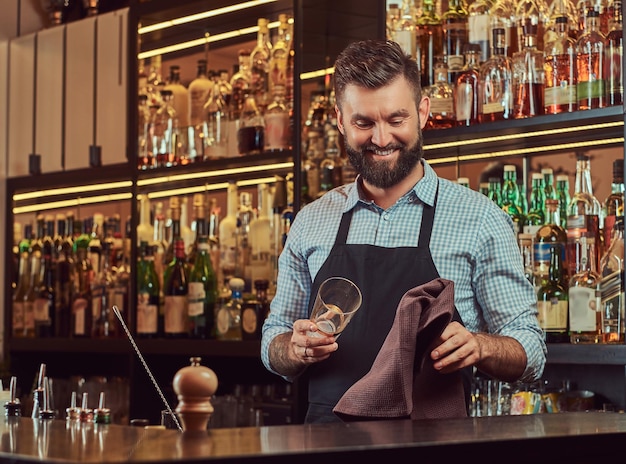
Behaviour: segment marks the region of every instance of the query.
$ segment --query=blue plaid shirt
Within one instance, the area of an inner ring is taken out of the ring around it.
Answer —
[[[525,277],[513,224],[509,216],[484,195],[444,179],[439,179],[439,189],[430,247],[434,263],[441,277],[454,282],[456,307],[467,329],[472,332],[486,332],[513,337],[525,348],[528,364],[521,380],[529,381],[541,378],[546,358],[546,346],[538,323],[535,290]],[[268,350],[271,340],[277,335],[292,330],[293,320],[307,318],[309,294],[315,276],[327,258],[335,240],[342,214],[355,208],[346,242],[389,247],[417,246],[424,204],[433,205],[437,187],[437,174],[424,160],[424,177],[393,206],[385,210],[363,199],[356,182],[336,188],[301,209],[293,223],[279,261],[277,292],[271,303],[271,311],[263,326],[261,357],[266,368],[275,373],[269,363]]]

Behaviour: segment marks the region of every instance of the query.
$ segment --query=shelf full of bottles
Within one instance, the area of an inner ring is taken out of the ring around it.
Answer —
[[[568,0],[473,1],[449,0],[446,7],[434,0],[425,0],[419,4],[406,0],[391,4],[387,12],[387,37],[399,42],[407,53],[416,58],[420,67],[423,92],[432,101],[426,129],[445,129],[460,126],[474,126],[498,121],[522,119],[623,105],[623,59],[622,0],[573,2]]]
[[[568,176],[558,174],[555,180],[552,167],[531,173],[531,186],[528,195],[518,182],[516,164],[503,165],[503,178],[490,177],[489,182],[481,185],[484,193],[508,213],[517,229],[519,244],[527,277],[537,292],[539,322],[548,343],[596,344],[624,344],[626,323],[624,292],[624,175],[624,159],[614,159],[611,193],[600,202],[593,193],[590,158],[586,154],[578,153],[576,163],[576,176],[571,195]]]

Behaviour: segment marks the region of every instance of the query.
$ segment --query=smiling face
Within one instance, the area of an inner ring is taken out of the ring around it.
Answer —
[[[414,89],[401,74],[385,86],[372,89],[353,84],[348,85],[344,90],[343,97],[337,106],[338,126],[344,136],[346,152],[350,161],[365,183],[375,188],[385,189],[398,185],[405,179],[418,180],[410,178],[422,156],[422,139],[421,130],[427,121],[429,110],[429,100],[423,97],[416,105]]]

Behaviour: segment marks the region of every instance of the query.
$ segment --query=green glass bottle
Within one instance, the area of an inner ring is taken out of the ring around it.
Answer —
[[[528,213],[526,216],[526,223],[523,231],[534,235],[537,231],[545,222],[546,217],[544,212],[545,206],[545,202],[544,179],[542,173],[532,173],[532,180]]]
[[[204,235],[198,238],[197,253],[189,275],[188,294],[188,311],[190,323],[189,332],[190,337],[202,339],[215,338],[214,327],[214,310],[217,297],[217,277],[211,262],[210,251],[210,245],[208,240],[208,236]]]
[[[517,169],[515,165],[505,165],[504,170],[502,188],[502,208],[511,218],[516,228],[516,233],[522,233],[525,221],[522,204],[521,193],[517,183]]]
[[[487,196],[499,207],[502,207],[501,184],[500,179],[496,177],[490,177],[488,180],[488,192]]]
[[[141,338],[156,338],[163,336],[163,316],[160,304],[160,285],[158,276],[156,272],[154,254],[155,246],[151,246],[146,242],[142,240],[139,250],[140,256],[137,267],[137,299],[136,330],[137,336]]]

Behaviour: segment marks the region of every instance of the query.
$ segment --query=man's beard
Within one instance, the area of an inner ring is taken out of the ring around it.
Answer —
[[[349,160],[354,168],[366,182],[377,188],[389,188],[399,183],[406,178],[421,159],[423,154],[423,147],[421,134],[421,130],[418,139],[413,146],[409,147],[403,144],[393,144],[386,147],[379,147],[370,143],[362,146],[358,149],[353,148],[345,139],[345,149]],[[366,155],[366,151],[384,150],[396,150],[400,151],[394,166],[394,161],[380,160],[374,160],[370,157]]]

